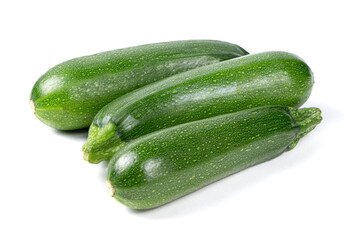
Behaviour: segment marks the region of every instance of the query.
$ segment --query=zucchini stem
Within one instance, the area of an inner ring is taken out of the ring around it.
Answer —
[[[82,148],[84,156],[84,160],[85,160],[91,163],[99,163],[102,161],[108,161],[114,154],[116,152],[125,144],[117,135],[116,130],[116,125],[112,123],[108,123],[103,127],[101,128],[93,124],[91,126],[89,130],[89,136]]]
[[[306,135],[311,131],[322,121],[321,110],[317,108],[304,108],[300,109],[290,108],[290,112],[293,118],[295,123],[299,128],[299,132],[298,132],[296,137],[293,142],[289,145],[288,150],[292,149],[297,145],[298,141]]]

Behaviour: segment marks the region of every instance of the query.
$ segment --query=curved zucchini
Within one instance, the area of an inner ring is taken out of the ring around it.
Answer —
[[[101,109],[94,119],[89,131],[89,138],[83,147],[84,159],[94,164],[108,159],[126,142],[152,132],[180,124],[223,114],[266,105],[280,105],[297,107],[303,104],[310,95],[313,84],[313,75],[308,65],[295,55],[284,52],[267,52],[242,57],[185,72],[144,87],[117,99]]]
[[[157,207],[194,191],[213,182],[249,167],[271,159],[294,147],[300,138],[312,130],[321,120],[320,110],[316,108],[310,108],[298,109],[281,106],[268,106],[254,109],[250,109],[206,119],[187,123],[163,130],[138,138],[127,145],[114,155],[107,168],[106,181],[110,194],[126,206],[136,209],[145,209]]]
[[[70,130],[88,127],[96,114],[103,106],[120,96],[140,87],[181,72],[248,54],[245,50],[236,45],[225,42],[209,40],[188,40],[151,44],[105,52],[73,59],[62,63],[52,68],[37,81],[32,90],[30,103],[36,116],[44,123],[54,128],[64,130]]]

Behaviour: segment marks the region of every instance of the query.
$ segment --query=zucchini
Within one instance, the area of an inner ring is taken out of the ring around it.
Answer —
[[[92,163],[97,163],[110,158],[124,143],[149,133],[180,124],[223,114],[266,105],[279,105],[297,107],[301,106],[309,97],[313,84],[313,75],[307,64],[295,55],[284,52],[266,52],[233,59],[223,62],[199,68],[173,76],[144,87],[115,100],[101,109],[94,119],[89,131],[89,137],[83,147],[84,159]]]
[[[44,123],[54,128],[62,130],[71,130],[88,127],[96,114],[103,106],[120,96],[140,87],[181,72],[248,54],[245,50],[238,46],[230,43],[210,40],[188,40],[151,44],[116,50],[73,59],[62,63],[52,68],[39,78],[32,90],[30,104],[35,115]]]
[[[297,109],[283,106],[265,106],[187,123],[162,130],[139,138],[126,145],[114,155],[107,167],[106,182],[110,194],[117,200],[130,208],[139,209],[153,208],[174,200],[220,179],[247,168],[271,159],[290,149],[294,148],[299,139],[312,130],[322,120],[320,110],[316,108]]]

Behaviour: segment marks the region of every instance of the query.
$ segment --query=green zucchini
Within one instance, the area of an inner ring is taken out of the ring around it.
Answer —
[[[188,40],[151,44],[116,50],[73,59],[62,63],[52,68],[38,79],[32,90],[30,104],[36,116],[44,123],[54,128],[64,130],[71,130],[88,127],[96,114],[103,106],[120,96],[140,87],[181,72],[248,54],[245,50],[238,46],[230,43],[210,40]]]
[[[89,131],[89,137],[83,147],[84,159],[92,163],[97,163],[110,158],[124,143],[149,133],[180,124],[223,114],[266,105],[278,105],[298,107],[308,99],[313,85],[313,75],[307,64],[295,55],[284,52],[268,52],[241,57],[188,71],[151,84],[119,98],[104,107],[95,117]]]
[[[106,184],[111,195],[120,202],[131,208],[138,209],[145,209],[157,207],[187,194],[213,182],[254,165],[267,161],[294,147],[300,138],[312,130],[321,120],[321,111],[316,108],[297,109],[283,106],[265,106],[187,123],[162,130],[139,138],[131,142],[116,153],[108,164],[106,176]]]

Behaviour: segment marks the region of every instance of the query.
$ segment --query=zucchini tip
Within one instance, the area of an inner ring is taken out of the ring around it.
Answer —
[[[35,113],[36,115],[36,110],[34,102],[31,100],[30,101],[30,107],[34,115]]]
[[[115,193],[115,189],[111,183],[110,180],[106,180],[105,183],[107,187],[108,193],[109,193],[111,197],[113,197]]]

